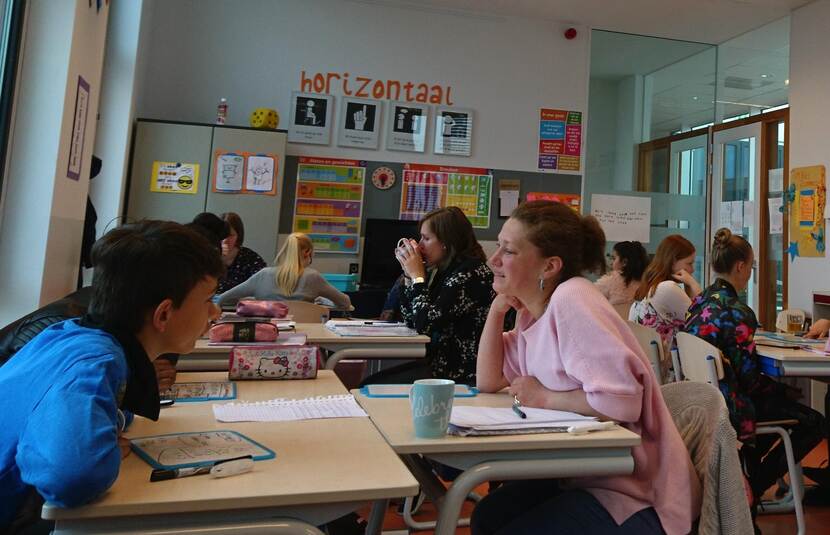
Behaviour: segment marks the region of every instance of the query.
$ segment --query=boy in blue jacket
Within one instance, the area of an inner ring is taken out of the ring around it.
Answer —
[[[86,316],[52,325],[27,344],[0,369],[0,533],[17,531],[38,518],[43,499],[65,508],[85,504],[105,492],[117,479],[121,458],[129,452],[128,441],[119,436],[123,426],[122,409],[157,421],[159,414],[159,393],[153,361],[163,353],[189,353],[220,310],[211,301],[224,268],[219,254],[202,234],[173,222],[145,221],[112,230],[96,242],[91,253],[94,266],[93,293]]]

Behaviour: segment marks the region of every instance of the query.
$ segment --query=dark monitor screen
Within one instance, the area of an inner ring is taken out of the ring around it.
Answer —
[[[368,218],[365,225],[361,277],[360,281],[362,286],[369,288],[380,288],[387,289],[391,287],[402,272],[400,265],[394,255],[394,251],[400,238],[406,237],[415,239],[419,239],[419,230],[418,221],[409,221],[386,219],[376,219]]]

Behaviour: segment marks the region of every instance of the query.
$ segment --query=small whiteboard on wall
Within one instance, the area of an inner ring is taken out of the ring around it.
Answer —
[[[591,198],[591,215],[597,218],[603,229],[607,241],[638,241],[642,243],[649,243],[650,237],[651,197],[624,196],[593,194]]]

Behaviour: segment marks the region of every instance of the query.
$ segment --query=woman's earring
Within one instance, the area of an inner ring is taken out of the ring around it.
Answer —
[[[539,289],[540,291],[544,291],[544,279],[540,277],[539,280]]]

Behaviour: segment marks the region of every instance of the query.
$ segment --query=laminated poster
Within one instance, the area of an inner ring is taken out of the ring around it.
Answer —
[[[538,158],[538,169],[545,171],[556,171],[579,172],[583,145],[582,140],[582,112],[557,109],[542,108],[540,112]]]
[[[165,193],[196,194],[198,190],[199,164],[193,163],[170,162],[154,161],[152,167],[150,189],[153,192]]]
[[[789,187],[784,196],[787,204],[786,211],[789,215],[789,245],[788,250],[791,260],[797,256],[808,257],[824,257],[826,244],[824,215],[826,202],[825,167],[821,165],[796,168],[791,170]]]
[[[301,232],[310,236],[316,251],[321,252],[357,254],[359,247],[359,241],[365,179],[365,163],[360,161],[339,159],[301,157],[298,164],[293,228],[293,232]]]
[[[230,152],[219,149],[215,152],[214,157],[213,191],[220,193],[255,194],[276,195],[278,183],[277,177],[279,160],[277,155],[271,154],[259,154],[247,152]]]
[[[475,228],[488,228],[490,219],[490,204],[493,178],[490,170],[482,168],[454,167],[417,164],[404,164],[400,212],[400,220],[419,220],[433,209],[449,206],[456,206],[461,209]]]

